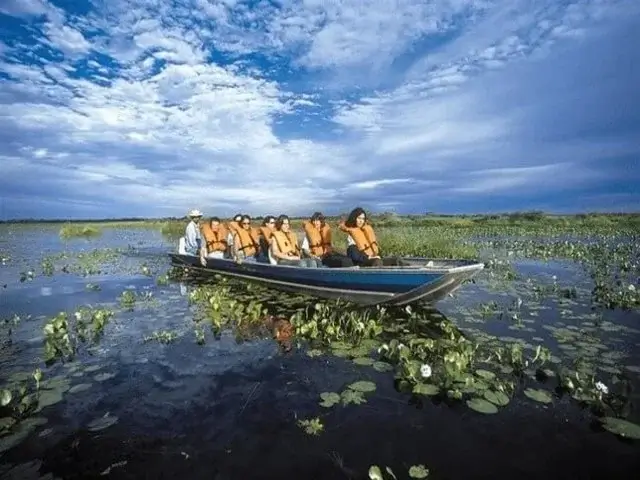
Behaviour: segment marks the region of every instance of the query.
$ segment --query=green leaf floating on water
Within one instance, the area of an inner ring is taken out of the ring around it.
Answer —
[[[494,414],[498,412],[498,408],[492,403],[482,398],[476,397],[466,401],[467,406],[473,410],[485,414]]]
[[[113,373],[108,373],[104,372],[106,373],[101,373],[97,374],[93,377],[94,379],[95,380],[99,382],[103,382],[110,379],[115,377],[117,375]]]
[[[58,390],[41,390],[38,394],[38,406],[36,410],[37,412],[44,408],[55,404],[60,402],[63,398],[62,391]]]
[[[488,401],[498,406],[505,406],[509,403],[510,399],[504,392],[488,390],[483,393],[484,398]]]
[[[372,358],[368,357],[358,357],[353,360],[354,363],[358,365],[365,366],[370,366],[374,364],[374,360]]]
[[[334,392],[324,392],[319,396],[323,399],[320,403],[321,406],[328,408],[332,407],[340,402],[341,398],[340,395]]]
[[[347,388],[342,392],[341,397],[342,404],[345,406],[351,404],[359,405],[367,402],[362,392],[354,390]]]
[[[350,351],[345,349],[334,349],[330,352],[335,356],[338,357],[345,358],[350,356]]]
[[[418,394],[429,396],[433,396],[438,394],[440,390],[436,385],[423,383],[417,383],[413,388],[413,393]]]
[[[552,402],[552,396],[548,391],[526,388],[523,393],[529,398],[533,400],[538,402],[547,404]]]
[[[93,385],[89,383],[81,383],[83,384],[79,384],[75,385],[69,389],[69,393],[72,393],[70,394],[81,392],[87,390]]]
[[[411,478],[422,479],[427,478],[429,474],[429,470],[423,465],[421,464],[419,465],[415,465],[410,467],[409,471],[409,475]]]
[[[115,424],[119,420],[117,416],[110,416],[108,411],[103,417],[100,417],[94,420],[87,425],[88,430],[93,431],[99,431],[107,428]]]
[[[13,397],[11,391],[7,389],[4,389],[0,391],[0,406],[4,406],[8,405],[11,401]]]
[[[390,364],[386,362],[380,361],[375,361],[372,366],[375,370],[379,372],[385,372],[392,371],[394,367]]]
[[[384,478],[380,469],[377,465],[372,465],[369,469],[368,473],[369,479],[374,480],[384,480]]]
[[[476,375],[487,380],[491,380],[495,378],[495,374],[492,372],[487,370],[481,369],[479,369],[475,371]]]
[[[640,440],[640,425],[628,421],[623,419],[612,417],[605,417],[602,421],[603,428],[610,432],[622,437],[636,440]]]
[[[358,381],[349,385],[348,388],[363,393],[372,392],[376,390],[376,386],[375,383],[368,381]]]

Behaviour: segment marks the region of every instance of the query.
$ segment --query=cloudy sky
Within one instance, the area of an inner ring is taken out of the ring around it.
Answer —
[[[373,210],[407,212],[486,212],[540,209],[553,211],[640,210],[640,1],[634,0],[260,0],[0,0],[0,214],[3,218],[46,217],[68,218],[142,216],[180,216],[193,207],[218,216],[244,211],[258,215],[270,213],[309,214],[317,209],[336,214],[359,204]]]

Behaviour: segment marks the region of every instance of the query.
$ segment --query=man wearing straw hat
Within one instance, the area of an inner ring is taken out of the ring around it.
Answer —
[[[185,253],[193,255],[199,255],[202,243],[200,227],[199,226],[199,222],[203,215],[203,213],[196,209],[189,211],[187,217],[191,219],[186,227],[185,234]]]

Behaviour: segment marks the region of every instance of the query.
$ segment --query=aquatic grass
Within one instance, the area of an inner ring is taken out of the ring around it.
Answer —
[[[90,238],[100,236],[102,233],[102,229],[96,225],[84,224],[73,224],[69,223],[60,228],[59,234],[63,239],[78,238]]]

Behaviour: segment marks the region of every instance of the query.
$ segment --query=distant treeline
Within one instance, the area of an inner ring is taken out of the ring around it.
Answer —
[[[566,218],[585,219],[599,217],[624,217],[631,218],[640,217],[640,212],[629,213],[611,212],[604,213],[600,212],[591,212],[575,214],[556,214],[539,211],[526,211],[522,212],[513,212],[489,214],[441,214],[433,212],[427,212],[421,215],[415,214],[409,214],[405,215],[393,212],[386,212],[378,214],[371,214],[372,218],[390,220],[394,218],[421,219],[431,218],[436,219],[472,219],[476,221],[488,220],[537,221],[546,218]],[[37,219],[33,218],[9,220],[0,220],[0,224],[28,224],[33,223],[42,224],[95,223],[122,223],[145,222],[169,222],[184,221],[186,217],[141,218],[137,217],[128,217],[124,218],[84,219],[79,220],[61,219]],[[334,216],[326,216],[331,219],[346,218],[347,213]],[[260,220],[265,217],[256,215],[253,219]]]

